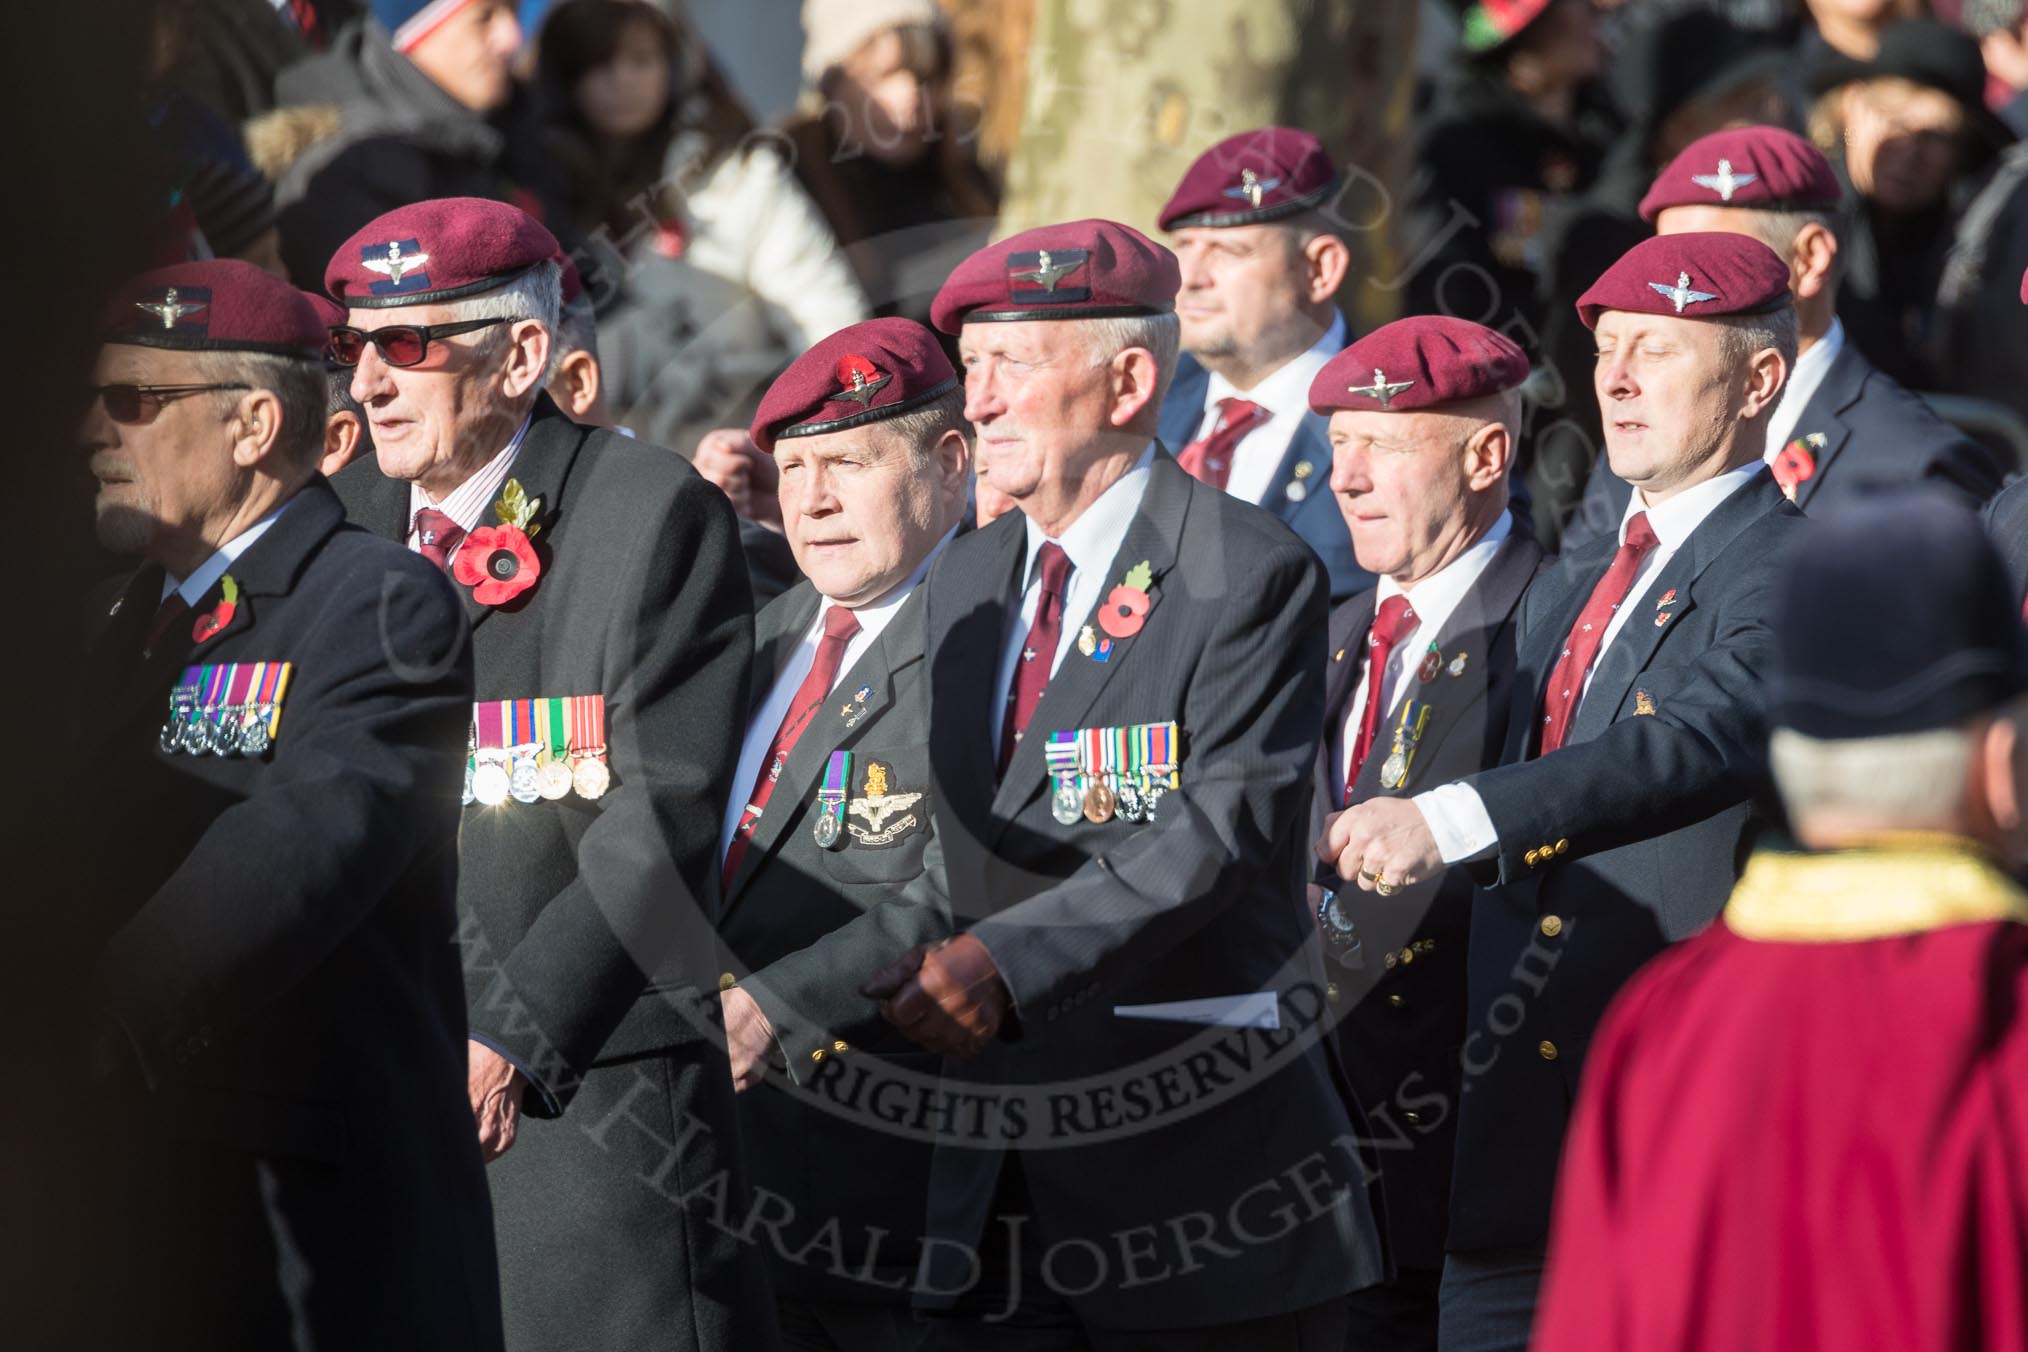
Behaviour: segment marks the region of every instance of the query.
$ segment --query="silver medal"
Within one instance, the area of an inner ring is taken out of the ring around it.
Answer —
[[[1051,802],[1051,809],[1054,820],[1063,825],[1072,825],[1083,818],[1083,796],[1076,787],[1073,779],[1066,777],[1058,780]]]
[[[476,801],[485,806],[497,806],[507,801],[510,793],[510,779],[505,766],[497,763],[488,763],[478,767],[473,776],[473,793]]]
[[[826,805],[820,805],[819,811],[813,824],[812,832],[815,843],[821,848],[828,849],[838,840],[839,832],[838,816]]]
[[[1383,787],[1394,789],[1401,787],[1406,778],[1407,768],[1407,760],[1403,751],[1397,749],[1390,754],[1382,765],[1380,777]]]
[[[1146,820],[1146,799],[1142,786],[1134,780],[1122,779],[1117,786],[1118,813],[1121,818],[1129,822],[1138,823]]]
[[[240,727],[238,740],[239,750],[243,755],[257,757],[265,754],[272,744],[272,738],[265,718],[256,714]]]
[[[540,770],[533,755],[521,755],[514,761],[509,784],[510,795],[518,802],[526,804],[536,802],[540,797],[539,782]]]

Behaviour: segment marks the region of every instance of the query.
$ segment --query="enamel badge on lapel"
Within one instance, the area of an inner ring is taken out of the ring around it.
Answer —
[[[1449,675],[1454,678],[1463,677],[1468,665],[1468,657],[1466,653],[1460,652],[1449,663],[1447,669]]]
[[[925,796],[920,792],[896,793],[889,790],[890,767],[878,761],[870,761],[867,766],[863,796],[850,802],[846,825],[854,841],[865,846],[880,846],[889,844],[919,824],[919,814],[910,810]],[[863,828],[851,818],[858,818],[866,824]]]
[[[1426,653],[1417,671],[1417,680],[1422,683],[1428,683],[1437,676],[1443,664],[1443,654],[1433,642]]]
[[[1665,593],[1657,602],[1657,613],[1653,622],[1657,628],[1663,627],[1674,614],[1666,608],[1676,603],[1678,592],[1672,588]]]
[[[1290,501],[1299,502],[1305,499],[1309,490],[1305,481],[1314,473],[1314,465],[1308,460],[1298,462],[1294,467],[1292,481],[1284,488],[1285,495]]]
[[[1829,442],[1825,434],[1812,433],[1793,440],[1777,454],[1771,465],[1772,472],[1779,486],[1790,501],[1795,501],[1801,484],[1814,476],[1817,470],[1816,452],[1822,450]]]
[[[863,718],[867,711],[865,705],[872,693],[871,685],[862,685],[852,696],[851,701],[840,708],[840,715],[847,729],[854,728]]]
[[[1140,632],[1151,605],[1148,589],[1152,581],[1151,565],[1147,559],[1130,568],[1119,585],[1112,589],[1099,611],[1100,627],[1113,639],[1127,639]]]
[[[1077,647],[1080,653],[1087,657],[1091,657],[1096,653],[1097,641],[1092,625],[1084,625],[1081,630],[1077,642]]]
[[[1656,714],[1656,707],[1650,694],[1645,690],[1637,690],[1635,708],[1634,713],[1638,716],[1650,716]]]

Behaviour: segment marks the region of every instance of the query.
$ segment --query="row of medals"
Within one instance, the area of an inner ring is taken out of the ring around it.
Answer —
[[[610,786],[610,769],[596,751],[580,751],[574,766],[559,758],[545,758],[542,744],[527,744],[505,749],[490,749],[479,753],[480,763],[467,762],[462,803],[497,806],[511,799],[526,804],[541,800],[558,801],[574,791],[581,797],[593,801],[603,796]]]
[[[1058,777],[1051,801],[1052,815],[1059,824],[1070,825],[1081,819],[1098,825],[1111,820],[1116,816],[1131,823],[1152,822],[1159,800],[1170,791],[1163,779],[1087,776],[1088,783],[1081,793],[1078,788],[1076,775]]]
[[[275,706],[270,704],[244,704],[210,708],[186,707],[174,708],[159,732],[159,746],[166,753],[258,756],[264,754],[272,744],[269,725]]]

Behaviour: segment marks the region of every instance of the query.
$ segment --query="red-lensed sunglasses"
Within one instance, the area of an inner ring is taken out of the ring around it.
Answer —
[[[112,384],[92,387],[94,395],[102,401],[109,418],[116,423],[131,425],[144,425],[155,420],[167,403],[188,395],[210,391],[249,390],[254,387],[243,383],[211,383],[207,384],[155,385]]]
[[[412,367],[425,360],[431,341],[476,331],[511,321],[503,316],[431,326],[417,325],[391,325],[372,330],[363,330],[348,326],[332,327],[325,351],[332,362],[348,367],[357,365],[369,343],[376,347],[385,362],[394,367]]]

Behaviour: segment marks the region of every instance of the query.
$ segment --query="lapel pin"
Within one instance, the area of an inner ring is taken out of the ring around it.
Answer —
[[[1658,608],[1664,608],[1673,604],[1677,598],[1677,590],[1672,588],[1659,598],[1656,604]]]
[[[1447,668],[1448,674],[1454,678],[1461,677],[1467,669],[1468,661],[1468,655],[1461,652],[1452,659]]]
[[[1649,716],[1656,714],[1656,707],[1650,694],[1645,690],[1636,690],[1636,703],[1634,712],[1638,716]]]
[[[1434,679],[1442,667],[1443,655],[1433,642],[1424,657],[1417,671],[1418,682],[1426,683]]]
[[[1084,625],[1081,630],[1077,642],[1078,652],[1087,657],[1092,657],[1095,653],[1097,646],[1097,641],[1092,625]]]

